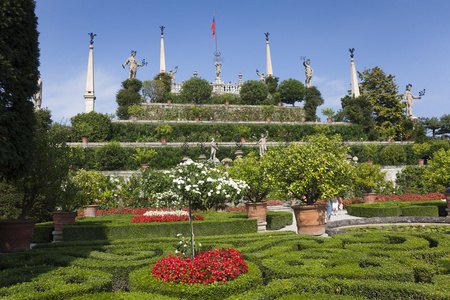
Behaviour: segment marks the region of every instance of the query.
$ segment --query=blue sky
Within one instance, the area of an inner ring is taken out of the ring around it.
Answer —
[[[137,51],[136,58],[140,61],[145,58],[149,65],[138,69],[137,78],[143,81],[150,80],[159,72],[160,26],[164,25],[166,70],[179,66],[175,82],[190,79],[195,69],[201,77],[213,82],[215,77],[214,56],[215,46],[211,31],[211,24],[215,10],[218,48],[224,58],[221,77],[225,81],[237,82],[239,72],[243,73],[243,80],[258,80],[255,70],[265,71],[265,32],[270,32],[270,47],[274,75],[282,80],[292,78],[304,81],[304,69],[300,60],[301,55],[309,58],[314,72],[312,82],[322,93],[326,103],[318,109],[319,116],[324,119],[319,109],[331,107],[336,110],[340,109],[340,100],[350,88],[350,63],[349,48],[355,48],[355,63],[358,71],[379,66],[388,74],[394,75],[401,94],[409,82],[413,85],[412,92],[416,97],[421,89],[426,89],[426,96],[414,103],[413,113],[419,117],[439,117],[450,112],[449,98],[447,88],[450,84],[450,0],[388,0],[366,1],[359,0],[273,1],[222,1],[80,0],[36,0],[40,48],[40,70],[43,81],[43,106],[51,109],[54,121],[64,122],[83,110],[90,36],[89,31],[97,34],[94,40],[94,63],[96,106],[95,110],[102,113],[114,113],[117,108],[115,96],[129,72],[121,66],[133,50]]]

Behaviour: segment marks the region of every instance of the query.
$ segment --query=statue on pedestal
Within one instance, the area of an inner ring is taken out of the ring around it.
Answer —
[[[216,72],[216,78],[220,78],[221,70],[221,63],[218,61],[216,61],[215,65],[216,69],[215,74]]]
[[[174,72],[171,68],[169,71],[169,75],[171,78],[171,84],[173,85],[175,81],[175,75],[173,74],[177,73],[178,67],[177,65],[175,68],[175,70]]]
[[[312,86],[311,83],[311,79],[313,74],[313,70],[310,66],[310,60],[308,59],[307,61],[303,60],[303,64],[305,68],[305,78],[306,76],[305,83],[305,87],[308,88]]]
[[[257,144],[259,144],[260,157],[262,157],[267,150],[267,146],[266,144],[268,136],[268,131],[266,131],[266,135],[264,136],[263,132],[261,135],[261,137]]]
[[[37,83],[38,90],[33,96],[33,100],[34,108],[36,111],[40,109],[41,108],[42,100],[42,89],[43,83],[41,78],[39,74],[39,77]]]
[[[138,66],[142,67],[143,65],[141,64],[135,59],[136,51],[131,51],[131,55],[125,62],[122,66],[125,70],[125,67],[128,63],[129,65],[129,78],[127,79],[136,79],[136,75],[137,69]]]
[[[407,118],[411,119],[415,119],[417,118],[416,116],[412,114],[413,100],[414,99],[421,99],[421,97],[415,97],[411,92],[412,85],[410,84],[409,83],[406,87],[406,90],[404,95],[404,99],[406,106],[406,112]]]
[[[256,72],[257,76],[261,77],[260,78],[260,81],[264,82],[265,80],[264,72],[261,72],[261,74],[259,74],[259,70],[257,68]]]
[[[216,160],[216,152],[218,149],[218,144],[216,143],[214,138],[212,138],[211,145],[211,151],[210,160]]]

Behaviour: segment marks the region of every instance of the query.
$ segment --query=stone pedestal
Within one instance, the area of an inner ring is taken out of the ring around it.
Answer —
[[[267,222],[258,222],[258,233],[262,233],[266,232],[266,230]]]
[[[63,240],[63,232],[61,231],[52,231],[53,238],[53,242],[62,242]]]

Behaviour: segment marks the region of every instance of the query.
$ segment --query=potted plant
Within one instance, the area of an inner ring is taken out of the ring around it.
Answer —
[[[414,153],[418,156],[418,161],[417,159],[418,165],[423,165],[424,163],[424,158],[431,147],[430,144],[426,143],[414,143],[413,145],[413,149]]]
[[[383,137],[387,142],[391,142],[392,139],[395,138],[395,134],[396,132],[395,128],[391,126],[392,127],[385,128],[382,132]]]
[[[268,174],[261,163],[256,159],[255,154],[252,152],[241,159],[234,160],[233,166],[228,169],[228,172],[232,178],[236,178],[246,182],[249,188],[245,191],[243,195],[247,212],[248,218],[256,218],[260,224],[266,222],[267,207],[267,203],[265,202],[265,198],[271,189],[272,185],[268,179]]]
[[[373,156],[374,158],[377,152],[378,147],[375,142],[371,144],[365,145],[365,146],[363,150],[363,154],[365,154],[368,158],[367,164],[372,164],[373,162]]]
[[[132,117],[133,121],[135,121],[139,118],[138,117],[142,115],[144,110],[143,110],[142,106],[138,105],[139,104],[134,104],[128,108],[128,113],[133,116]]]
[[[362,192],[362,196],[365,203],[375,203],[376,194],[374,191],[376,187],[383,185],[385,173],[381,171],[381,167],[377,165],[363,164],[359,164],[355,167],[355,171],[353,173],[352,185],[354,189],[358,192]]]
[[[162,143],[166,143],[167,141],[167,137],[172,133],[173,129],[169,124],[166,124],[162,123],[157,126],[155,130],[156,130],[158,138],[160,138]]]
[[[34,113],[37,119],[34,138],[35,148],[34,154],[35,158],[29,172],[20,177],[5,177],[0,182],[0,253],[28,250],[36,221],[47,221],[51,219],[51,212],[55,209],[57,201],[62,193],[62,183],[66,180],[68,173],[70,150],[61,136],[52,135],[49,130],[51,122],[49,111],[43,109]]]
[[[140,148],[136,148],[136,153],[134,156],[135,161],[139,164],[140,164],[142,169],[144,169],[148,167],[148,165],[153,158],[154,158],[157,153],[155,150],[151,149]]]
[[[236,127],[236,134],[241,138],[241,142],[245,142],[248,137],[249,135],[250,137],[250,128],[242,124]]]
[[[327,115],[327,122],[331,122],[333,117],[334,117],[335,113],[335,111],[331,108],[323,108],[325,109],[321,109],[322,115],[323,113],[326,117]]]
[[[195,121],[199,121],[201,117],[204,112],[203,108],[202,108],[198,106],[192,106],[190,112],[193,117],[194,117]]]
[[[79,126],[78,130],[82,138],[82,142],[85,143],[89,142],[88,141],[89,136],[91,136],[92,130],[93,130],[91,126],[91,125],[86,122],[82,122]]]
[[[266,120],[266,122],[270,122],[270,120],[273,114],[274,114],[275,108],[273,105],[263,105],[262,107],[262,111],[263,115]]]
[[[233,160],[229,158],[225,158],[222,160],[222,164],[223,163],[225,167],[229,167],[231,163]]]
[[[346,159],[349,148],[341,145],[343,139],[338,135],[328,137],[324,133],[306,137],[304,144],[291,143],[288,147],[272,148],[265,154],[261,160],[271,185],[276,186],[280,192],[301,200],[300,205],[293,205],[293,209],[297,223],[297,232],[312,235],[322,235],[325,231],[325,219],[326,205],[315,203],[320,199],[333,198],[344,193],[349,190],[352,166]]]

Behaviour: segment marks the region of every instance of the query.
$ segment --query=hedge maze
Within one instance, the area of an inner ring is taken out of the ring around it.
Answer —
[[[379,232],[371,233],[345,233],[326,238],[298,235],[292,232],[269,232],[262,234],[251,234],[212,236],[197,236],[195,240],[202,244],[202,251],[230,246],[242,253],[249,264],[249,273],[227,283],[204,286],[175,284],[159,282],[150,275],[151,268],[156,261],[174,252],[179,239],[166,237],[152,238],[132,238],[121,240],[76,241],[59,243],[43,243],[28,251],[3,255],[0,261],[0,298],[5,299],[183,299],[450,299],[450,236],[446,234],[410,234]]]

